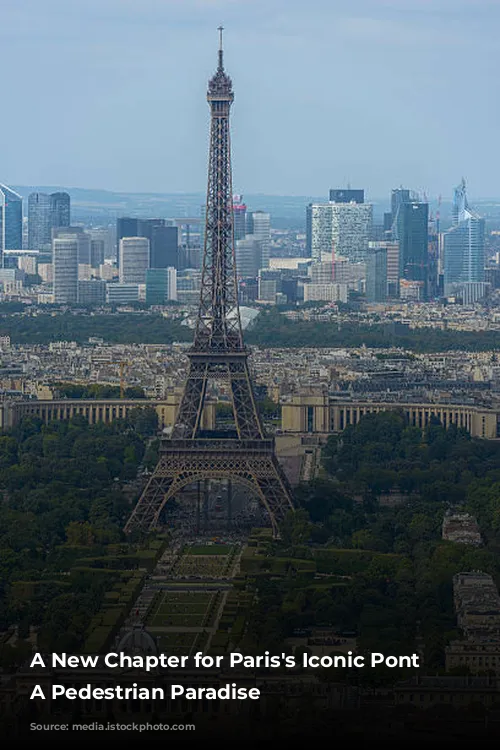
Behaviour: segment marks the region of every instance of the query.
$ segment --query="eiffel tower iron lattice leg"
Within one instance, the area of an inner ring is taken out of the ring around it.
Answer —
[[[244,485],[256,494],[269,515],[274,535],[278,534],[279,523],[293,506],[291,489],[275,454],[274,441],[266,437],[256,406],[248,364],[248,352],[244,345],[238,301],[234,238],[234,226],[229,121],[230,107],[234,97],[231,80],[223,68],[222,29],[221,34],[217,71],[209,82],[207,97],[211,110],[210,142],[204,250],[199,304],[193,347],[188,351],[189,369],[183,395],[170,439],[162,439],[159,462],[125,527],[127,533],[136,528],[146,531],[156,528],[164,505],[186,486],[202,480],[227,479]],[[231,399],[235,428],[234,433],[202,430],[202,418],[209,380],[222,381]]]
[[[269,515],[274,535],[278,535],[278,525],[288,511],[293,509],[288,482],[274,454],[272,440],[254,440],[256,441],[175,440],[169,441],[160,457],[158,464],[124,530],[129,531],[136,528],[146,531],[153,530],[158,525],[161,512],[167,502],[175,496],[186,486],[207,479],[229,479],[246,487],[257,495]]]

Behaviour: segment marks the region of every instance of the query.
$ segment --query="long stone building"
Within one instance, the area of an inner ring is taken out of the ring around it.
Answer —
[[[314,437],[320,442],[330,434],[341,432],[349,425],[356,425],[365,414],[393,410],[403,412],[411,425],[424,428],[436,417],[446,427],[453,425],[464,428],[474,437],[493,439],[500,437],[500,411],[471,405],[428,403],[371,402],[366,400],[340,400],[327,394],[312,394],[293,395],[282,403],[282,421],[279,436]],[[45,421],[69,419],[77,415],[83,415],[91,423],[106,422],[125,417],[131,410],[148,406],[153,407],[158,415],[160,429],[169,429],[173,424],[180,400],[180,394],[176,392],[161,400],[125,399],[98,399],[22,400],[4,401],[0,406],[0,429],[8,429],[27,416],[39,417]],[[204,427],[212,430],[215,423],[215,403],[208,402],[204,412]]]
[[[422,428],[426,427],[434,417],[440,420],[444,427],[455,425],[466,429],[472,436],[489,439],[495,439],[500,436],[500,430],[498,426],[500,415],[496,410],[469,405],[426,403],[373,402],[366,400],[340,400],[327,394],[311,394],[295,395],[282,403],[282,430],[285,434],[289,433],[324,436],[343,431],[347,426],[357,424],[365,414],[391,410],[403,412],[411,425]]]

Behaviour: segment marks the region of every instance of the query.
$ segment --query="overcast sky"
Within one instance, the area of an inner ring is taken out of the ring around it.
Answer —
[[[398,185],[447,197],[463,175],[468,181],[470,198],[500,196],[499,98],[500,2],[496,0],[194,0],[0,0],[0,47],[2,55],[0,182],[29,185],[62,185],[139,192],[204,192],[206,183],[208,116],[206,84],[216,65],[217,25],[225,26],[225,62],[236,92],[232,118],[234,188],[240,192],[294,195],[326,195],[329,187],[363,187],[371,198],[382,198]]]

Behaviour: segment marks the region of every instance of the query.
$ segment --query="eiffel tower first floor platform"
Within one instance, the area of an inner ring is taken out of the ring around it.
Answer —
[[[286,476],[276,457],[273,439],[246,440],[230,439],[198,438],[194,439],[165,439],[162,444],[158,463],[125,527],[126,534],[137,528],[147,532],[157,527],[163,506],[186,486],[208,479],[230,479],[245,486],[258,496],[270,519],[274,536],[278,536],[278,525],[288,511],[293,510],[292,493]]]

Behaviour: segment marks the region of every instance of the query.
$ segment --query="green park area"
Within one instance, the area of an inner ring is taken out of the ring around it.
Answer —
[[[217,597],[217,593],[164,591],[158,594],[148,614],[146,625],[152,629],[170,627],[200,627],[207,626],[214,613]]]

